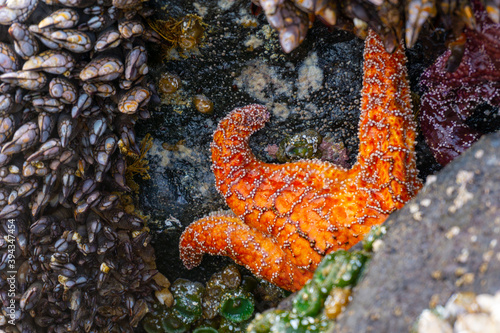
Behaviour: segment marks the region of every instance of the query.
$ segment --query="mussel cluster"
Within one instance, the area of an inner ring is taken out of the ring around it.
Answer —
[[[427,22],[432,21],[434,27],[441,27],[449,32],[447,39],[451,41],[459,38],[464,28],[474,29],[476,25],[471,2],[478,2],[485,7],[489,17],[495,23],[500,23],[500,0],[494,0],[332,0],[252,0],[253,4],[262,7],[271,26],[279,31],[280,42],[284,51],[288,53],[297,47],[304,39],[313,19],[317,17],[329,26],[352,31],[361,36],[365,36],[368,28],[372,29],[380,35],[388,52],[394,51],[400,41],[404,37],[407,47],[411,48],[415,43],[422,28]]]
[[[154,90],[144,77],[148,72],[145,41],[160,42],[161,36],[146,27],[143,18],[153,13],[141,0],[20,0],[0,1],[0,29],[8,29],[8,34],[0,35],[0,331],[23,332],[131,332],[147,311],[153,292],[162,289],[154,280],[156,272],[150,237],[143,220],[121,206],[119,193],[130,190],[126,183],[127,159],[138,158],[141,152],[135,140],[134,125],[138,118],[149,118],[147,104],[154,95]],[[14,273],[15,279],[7,280]]]
[[[0,282],[0,296],[3,304],[0,327],[10,332],[131,332],[148,311],[148,304],[153,301],[152,292],[162,289],[153,279],[156,274],[154,252],[149,242],[150,235],[143,227],[142,220],[119,209],[112,209],[102,213],[102,217],[96,212],[89,214],[84,222],[75,220],[71,210],[63,207],[43,216],[29,226],[29,219],[22,216],[15,218],[15,228],[12,233],[6,231],[9,225],[8,220],[3,220],[0,233],[3,239],[9,240],[11,235],[15,249],[14,256],[2,264],[2,278]],[[9,252],[4,252],[1,259],[4,259]],[[11,269],[10,262],[15,266]]]

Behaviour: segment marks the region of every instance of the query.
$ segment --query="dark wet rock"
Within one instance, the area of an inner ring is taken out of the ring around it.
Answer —
[[[435,176],[428,177],[426,185],[417,196],[402,209],[390,216],[386,223],[390,227],[389,232],[383,240],[384,245],[373,257],[363,279],[353,291],[353,300],[339,320],[335,332],[341,333],[354,332],[408,332],[422,310],[433,305],[443,305],[454,292],[465,291],[495,294],[500,288],[500,251],[500,172],[500,131],[486,136]]]

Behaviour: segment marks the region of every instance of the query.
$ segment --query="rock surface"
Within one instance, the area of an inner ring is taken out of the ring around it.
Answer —
[[[463,291],[494,294],[500,287],[500,189],[500,131],[485,136],[470,149],[434,176],[429,176],[425,186],[417,196],[402,209],[390,216],[386,223],[390,228],[383,245],[370,262],[364,277],[353,292],[353,300],[340,318],[334,332],[338,333],[359,332],[408,332],[423,309],[444,304],[453,293]]]

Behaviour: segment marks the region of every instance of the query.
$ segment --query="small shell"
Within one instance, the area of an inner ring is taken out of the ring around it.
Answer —
[[[114,57],[102,57],[104,58],[94,59],[88,64],[84,68],[80,73],[80,79],[83,81],[87,81],[91,80],[96,81],[109,81],[113,80],[117,78],[123,73],[124,69],[123,63],[118,59]]]
[[[69,115],[62,113],[59,118],[58,123],[57,129],[60,139],[62,147],[65,148],[68,144],[72,135],[74,126],[73,125],[73,121],[71,117]]]
[[[126,39],[131,39],[129,38],[141,36],[144,32],[145,31],[145,27],[143,23],[137,20],[124,20],[126,21],[121,21],[118,25],[118,29],[122,37]]]
[[[107,125],[105,117],[100,116],[95,118],[90,121],[89,132],[89,140],[91,145],[95,145],[97,141],[104,133],[106,131]]]
[[[106,10],[106,8],[104,6],[100,5],[95,5],[90,7],[84,8],[83,12],[88,15],[98,15],[103,14]]]
[[[41,29],[36,25],[32,25],[28,28],[30,32],[31,32],[47,47],[53,49],[58,49],[62,48],[62,44],[58,42],[52,40],[48,37],[43,34],[48,34],[48,32]]]
[[[50,113],[46,112],[40,112],[40,113],[38,117],[38,124],[40,132],[40,142],[46,142],[50,136],[51,133],[55,125],[56,116]]]
[[[136,138],[134,128],[135,122],[131,120],[129,116],[119,116],[116,122],[117,126],[120,137],[120,139],[118,143],[120,150],[123,155],[134,156],[132,155],[140,156],[140,149],[136,142]]]
[[[164,39],[155,31],[151,29],[146,29],[142,36],[143,40],[144,40],[151,43],[163,43]]]
[[[63,74],[68,73],[74,68],[75,64],[75,59],[70,53],[62,51],[52,50],[48,50],[43,52],[38,55],[31,57],[25,62],[23,66],[23,70],[28,71],[34,71],[41,70],[53,74]]]
[[[146,88],[140,86],[136,86],[130,90],[125,93],[120,99],[118,106],[118,110],[123,113],[128,114],[133,114],[137,112],[139,108],[145,106],[149,101],[152,95],[150,90]]]
[[[27,122],[17,129],[11,141],[5,144],[2,148],[2,153],[7,155],[11,155],[25,150],[33,146],[38,142],[39,134],[39,130],[37,124],[34,122]]]
[[[6,115],[0,116],[0,144],[1,144],[10,138],[15,129],[15,125],[16,125],[15,119],[13,115],[9,114],[10,115]]]
[[[20,203],[15,203],[13,204],[4,206],[0,211],[0,219],[6,219],[15,218],[19,216],[24,210],[25,212],[25,207]]]
[[[45,74],[39,72],[25,71],[19,71],[7,73],[0,75],[0,80],[10,84],[12,84],[28,90],[41,90],[45,86],[47,82],[47,78]]]
[[[20,185],[13,190],[11,192],[8,199],[8,204],[14,204],[17,200],[17,199],[30,196],[38,187],[38,182],[36,179],[32,178],[25,181]]]
[[[83,23],[78,26],[78,30],[83,31],[98,31],[102,30],[108,26],[113,22],[116,21],[106,14],[100,14],[102,15],[97,15],[90,18],[90,19]]]
[[[485,8],[489,18],[495,23],[498,24],[500,23],[500,2],[497,0],[485,0]]]
[[[92,37],[87,33],[76,30],[66,29],[62,30],[56,31],[50,34],[50,39],[57,41],[62,44],[62,48],[63,47],[70,51],[77,53],[84,53],[90,51],[92,48]]]
[[[26,162],[41,161],[54,158],[60,154],[62,150],[62,147],[59,139],[54,138],[49,140],[40,146],[38,150],[26,158]]]
[[[7,155],[0,152],[0,167],[7,165],[10,161],[12,157],[12,155]],[[3,146],[0,143],[0,151],[1,151]],[[0,200],[0,202],[0,208],[2,205]]]
[[[3,73],[12,72],[18,70],[19,67],[16,55],[14,52],[7,44],[0,42],[0,72],[5,72]]]
[[[13,23],[10,27],[8,31],[14,42],[14,48],[16,53],[24,59],[27,59],[32,56],[38,53],[39,48],[39,44],[35,38],[31,33],[26,25],[18,23]]]
[[[12,23],[16,20],[18,15],[18,11],[16,10],[11,9],[7,7],[1,7],[0,10],[0,24],[3,25],[8,25]]]
[[[406,17],[405,40],[407,48],[412,48],[418,37],[420,31],[425,22],[430,18],[435,16],[437,14],[437,10],[435,1],[431,0],[409,0],[406,4]]]
[[[116,89],[114,85],[110,83],[101,82],[97,82],[93,83],[91,82],[87,82],[83,84],[83,88],[86,93],[90,95],[95,95],[106,98],[116,94]]]
[[[137,80],[140,77],[147,74],[149,70],[147,64],[147,53],[146,49],[142,46],[136,46],[129,52],[126,58],[125,63],[125,70],[124,72],[126,80],[133,81]]]
[[[62,176],[62,190],[64,199],[66,199],[72,191],[75,183],[75,170],[69,167],[65,167],[67,168],[63,169]],[[90,235],[89,237],[89,242],[90,240]]]
[[[48,47],[54,49],[64,48],[75,53],[84,53],[89,51],[92,49],[93,39],[93,35],[88,33],[72,29],[55,30],[49,28],[45,29],[41,29],[36,25],[30,25],[29,30],[34,34]]]
[[[79,19],[79,15],[74,9],[68,8],[64,8],[55,11],[45,18],[39,22],[38,27],[41,29],[48,28],[52,28],[67,29],[75,27]]]
[[[90,96],[86,93],[85,92],[81,92],[77,100],[76,105],[74,105],[71,111],[71,116],[74,118],[78,117],[81,113],[83,111],[87,109],[92,104],[92,100]]]
[[[64,108],[64,106],[59,99],[53,98],[46,96],[42,96],[44,97],[38,97],[33,99],[32,102],[33,107],[38,111],[41,112],[46,111],[44,112],[55,113],[61,112]]]
[[[10,0],[6,1],[2,1],[0,8],[0,25],[9,25],[15,22],[23,22],[29,17],[36,7],[38,3],[38,0]]]
[[[115,28],[113,27],[101,33],[98,37],[94,47],[95,51],[99,52],[112,48],[119,46],[121,42],[121,37],[120,32]]]
[[[95,162],[97,162],[95,178],[97,182],[101,182],[103,180],[103,176],[104,172],[109,166],[111,156],[116,148],[117,144],[117,139],[114,134],[110,134],[101,138],[101,139],[94,151],[94,158]]]
[[[317,16],[329,26],[334,26],[337,21],[337,17],[340,15],[338,5],[335,1],[322,0],[324,1],[317,1],[315,5],[314,12],[316,16]]]
[[[18,185],[21,183],[22,179],[19,168],[18,168],[14,166],[10,166],[8,167],[4,167],[0,168],[0,184],[9,186]]]
[[[122,12],[117,8],[112,6],[107,9],[107,15],[114,21],[116,21]]]
[[[5,115],[11,113],[13,110],[14,102],[14,98],[9,94],[1,94],[0,97],[0,115]],[[0,127],[0,131],[1,133],[1,129]],[[0,139],[0,143],[2,142]],[[0,120],[2,119],[1,117]]]
[[[76,102],[77,98],[77,91],[75,85],[68,80],[64,78],[60,77],[56,77],[51,80],[49,84],[49,92],[51,97],[59,99],[63,103],[68,104],[72,104]]]

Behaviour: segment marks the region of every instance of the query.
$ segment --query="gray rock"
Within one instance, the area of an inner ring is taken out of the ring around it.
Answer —
[[[446,167],[436,176],[430,176],[421,192],[401,210],[390,216],[386,223],[390,227],[388,235],[383,239],[384,245],[374,256],[362,280],[354,290],[353,300],[339,319],[335,332],[408,332],[423,309],[445,303],[452,294],[459,291],[472,291],[478,293],[494,293],[500,289],[500,193],[500,131],[485,136],[470,149]]]

